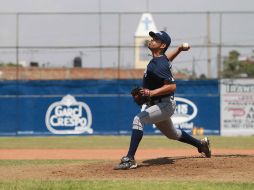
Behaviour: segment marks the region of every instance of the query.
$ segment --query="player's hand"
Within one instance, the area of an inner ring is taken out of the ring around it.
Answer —
[[[144,96],[148,96],[149,97],[151,93],[149,89],[144,88],[140,90],[140,93]]]

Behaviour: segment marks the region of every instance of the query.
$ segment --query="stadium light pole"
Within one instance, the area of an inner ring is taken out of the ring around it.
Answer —
[[[217,74],[219,80],[221,78],[222,66],[221,60],[222,58],[221,59],[222,51],[222,13],[220,13],[219,16],[219,39],[218,52],[217,59],[218,57],[217,64]]]
[[[120,70],[121,62],[120,64],[121,60],[121,13],[119,13],[118,16],[118,59],[117,78],[120,79]]]
[[[16,80],[18,80],[19,70],[19,16],[20,16],[18,12],[16,15],[16,68],[17,66],[16,71]]]
[[[210,12],[207,12],[207,47],[208,45],[207,50],[207,77],[210,78],[211,78],[211,41],[210,26]]]

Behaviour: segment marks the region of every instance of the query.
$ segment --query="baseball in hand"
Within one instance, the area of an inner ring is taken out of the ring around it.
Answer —
[[[181,47],[182,51],[188,51],[190,48],[189,44],[185,42],[186,43],[183,43]]]
[[[189,44],[187,43],[183,43],[183,45],[182,45],[185,49],[189,48]]]

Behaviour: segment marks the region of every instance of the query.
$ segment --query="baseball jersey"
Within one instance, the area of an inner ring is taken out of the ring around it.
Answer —
[[[172,68],[171,62],[167,59],[166,55],[163,55],[159,57],[154,57],[149,63],[144,73],[143,82],[143,87],[148,89],[153,90],[161,87],[164,85],[164,81],[166,81],[170,84],[174,84],[176,82],[175,81],[171,72],[171,68]],[[153,97],[154,100],[163,97],[172,96],[175,94],[173,93],[169,94]]]

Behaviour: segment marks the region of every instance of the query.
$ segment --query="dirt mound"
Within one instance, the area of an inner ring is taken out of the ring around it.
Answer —
[[[169,157],[163,157],[152,159],[139,161],[139,166],[137,169],[129,170],[112,170],[116,163],[103,163],[73,166],[52,171],[50,175],[54,178],[65,178],[88,179],[124,179],[128,178],[135,179],[143,179],[174,180],[194,180],[201,181],[199,180],[224,181],[254,181],[254,156],[240,155],[218,155],[211,158],[212,159],[197,157],[177,157],[173,158]]]
[[[1,167],[1,174],[0,179],[129,179],[137,179],[148,180],[152,179],[163,180],[176,180],[199,181],[203,180],[208,181],[223,181],[254,182],[254,155],[230,155],[216,155],[211,158],[204,158],[195,156],[189,157],[161,157],[150,159],[138,160],[139,166],[137,169],[129,170],[113,170],[114,166],[119,162],[115,160],[110,160],[106,161],[100,160],[90,162],[84,161],[84,163],[81,162],[60,164],[46,164],[34,166],[24,165],[16,166],[9,168]]]

